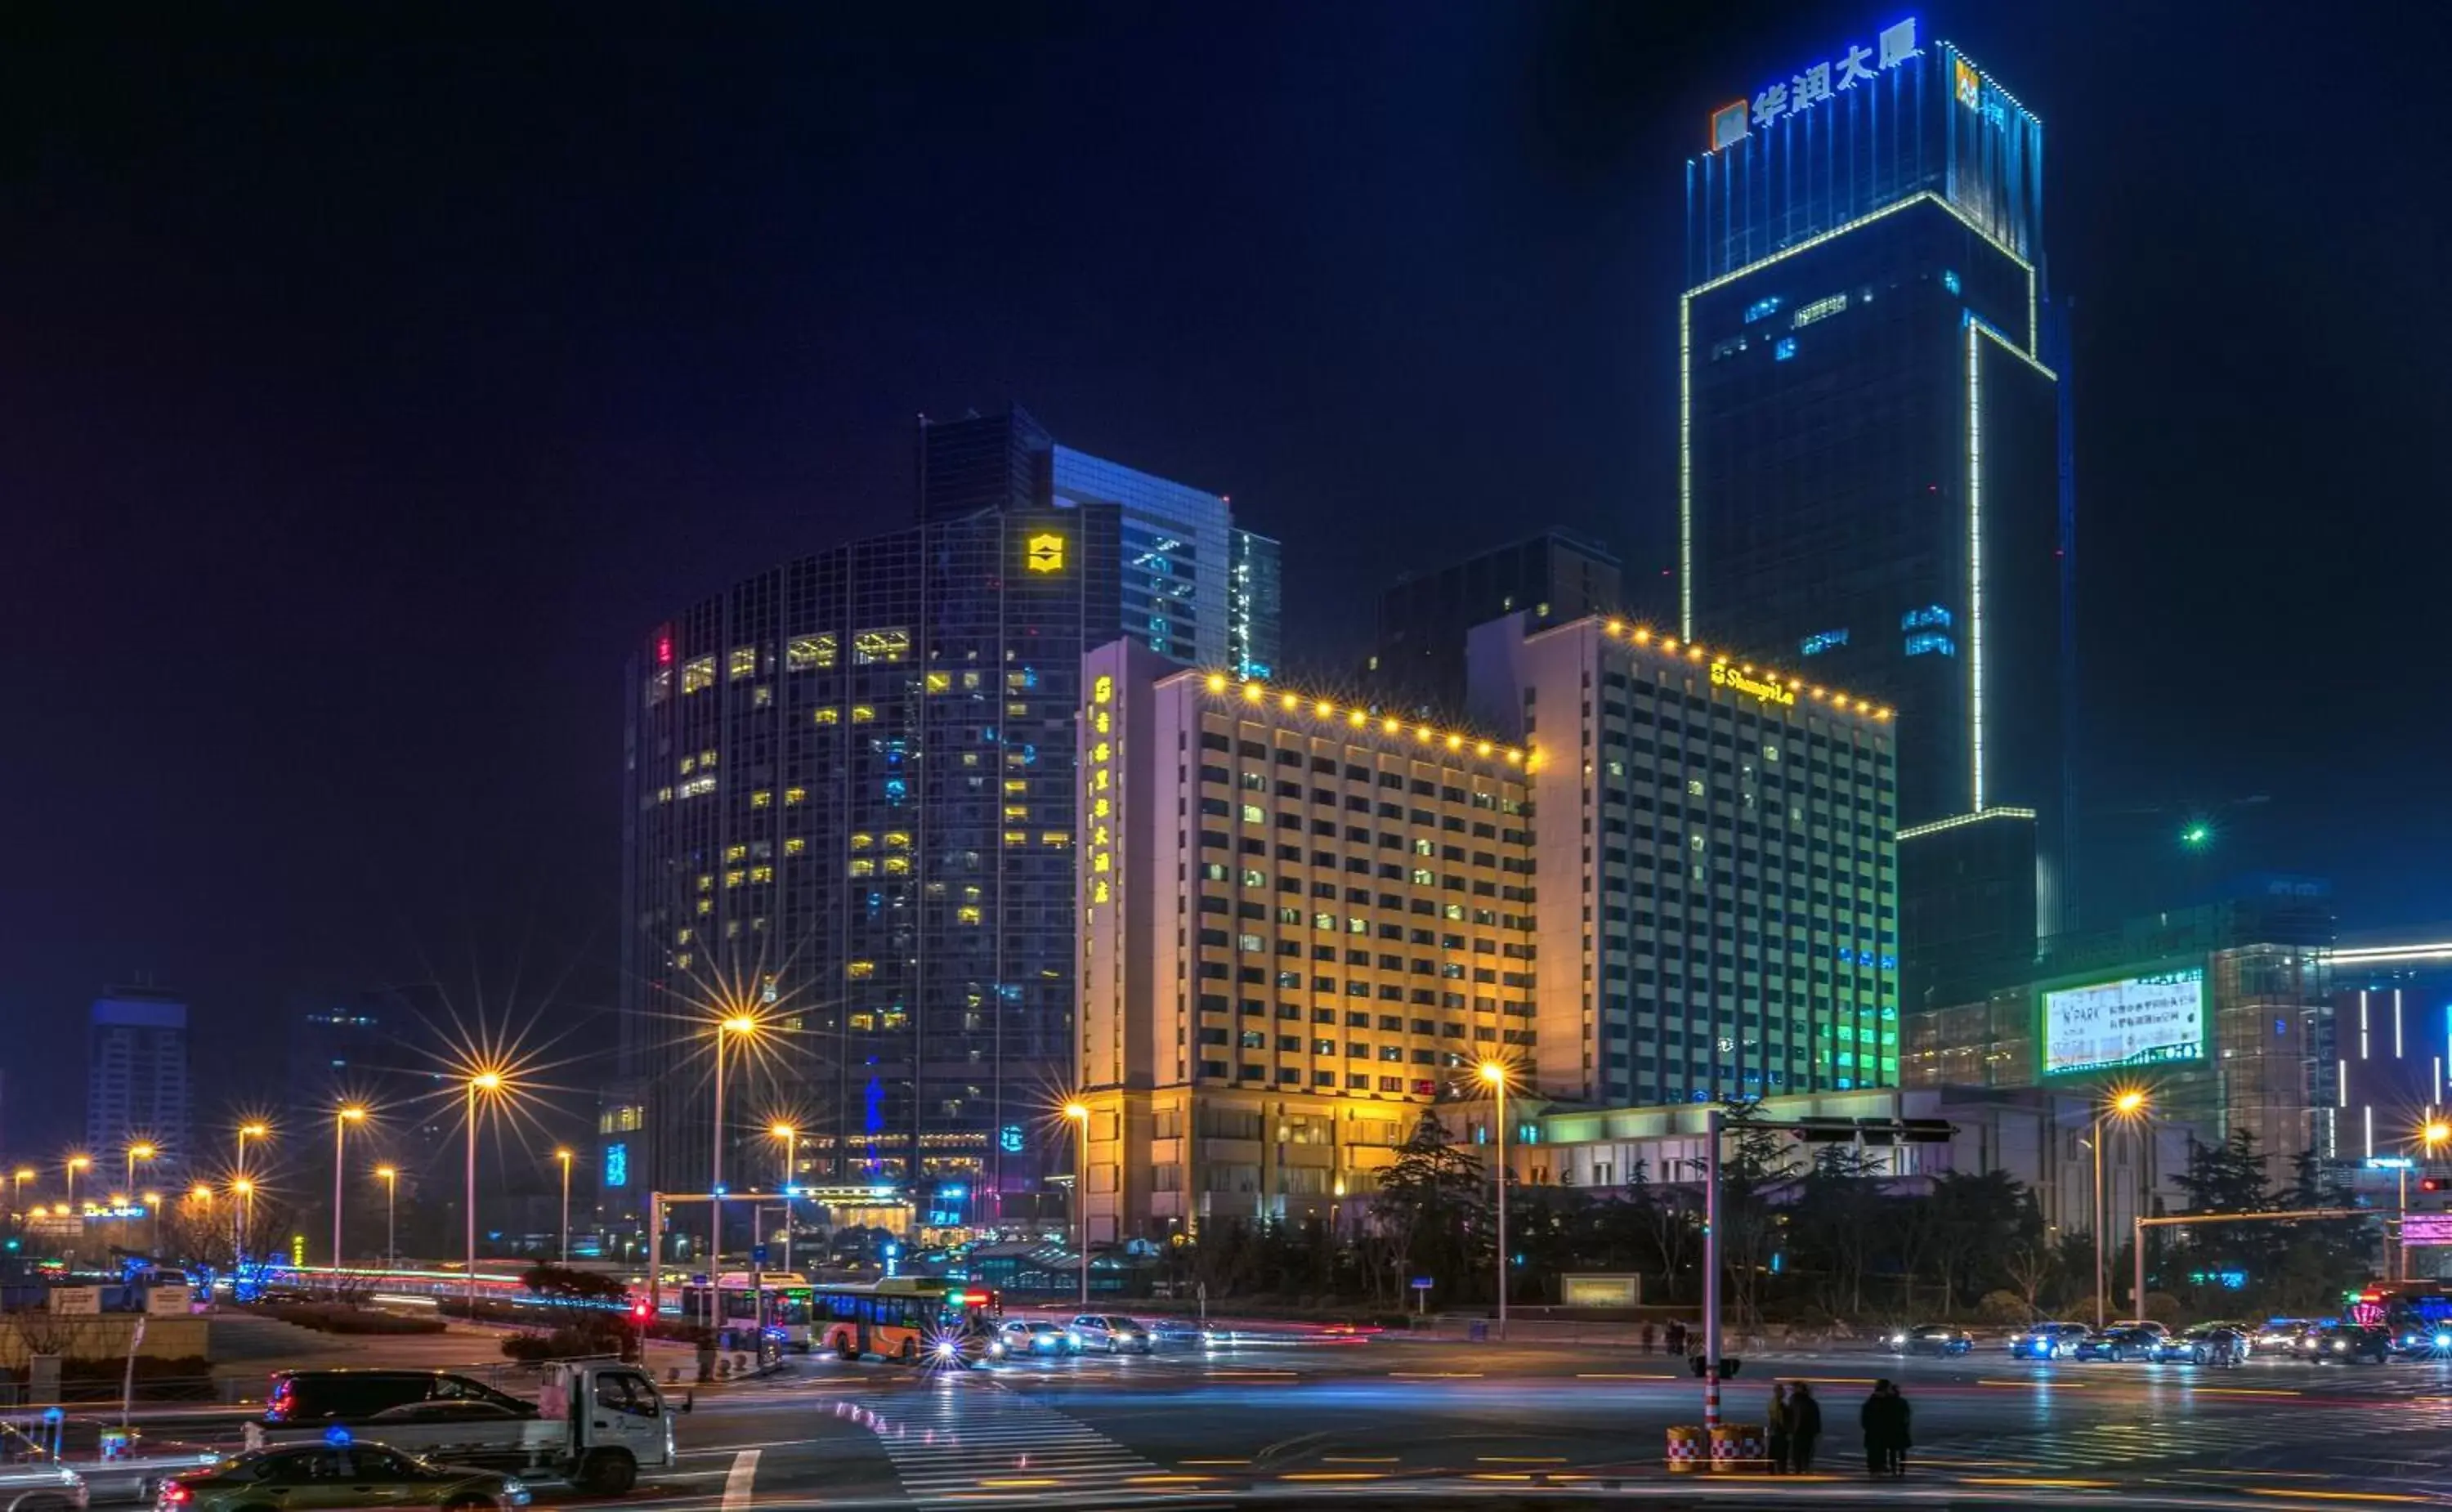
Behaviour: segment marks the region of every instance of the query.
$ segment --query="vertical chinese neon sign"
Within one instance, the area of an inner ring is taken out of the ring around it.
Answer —
[[[1088,853],[1089,902],[1093,907],[1109,903],[1115,868],[1112,855],[1114,736],[1112,722],[1115,691],[1113,676],[1101,674],[1094,678],[1089,715],[1090,738],[1087,766],[1089,837]]]

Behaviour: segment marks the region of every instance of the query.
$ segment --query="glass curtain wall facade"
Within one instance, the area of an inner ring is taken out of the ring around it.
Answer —
[[[1879,64],[1805,108],[1753,106],[1688,167],[1688,292],[1680,299],[1680,610],[1683,634],[1730,637],[1803,659],[1815,675],[1875,693],[1899,709],[1900,821],[1910,828],[2006,806],[2032,811],[2040,868],[2027,938],[2066,927],[2067,607],[2074,543],[2055,332],[2043,275],[2042,125],[1950,44],[1919,45],[1909,22],[1884,34]],[[1968,869],[1966,856],[1923,869],[1937,887]],[[1987,874],[1983,896],[2014,901],[2024,894]],[[1976,920],[1981,933],[2001,934],[2005,920]]]
[[[1233,554],[1230,579],[1228,666],[1241,678],[1267,678],[1274,676],[1282,653],[1282,575],[1281,545],[1276,540],[1239,528],[1232,532]]]
[[[1400,706],[1442,710],[1462,707],[1466,699],[1466,641],[1473,627],[1522,610],[1539,623],[1562,623],[1590,615],[1625,612],[1620,560],[1600,542],[1555,527],[1427,572],[1407,575],[1386,588],[1377,599],[1374,645],[1365,668],[1367,684],[1375,692]]]
[[[726,1169],[738,1187],[781,1165],[763,1131],[779,1116],[795,1123],[804,1181],[920,1191],[970,1225],[1035,1215],[1044,1178],[1069,1159],[1059,1136],[1050,1149],[1041,1094],[1065,1077],[1073,1040],[1074,717],[1084,641],[1116,634],[1121,526],[1114,507],[992,509],[854,542],[759,575],[690,608],[651,635],[634,663],[626,762],[624,979],[631,994],[625,1062],[652,1090],[636,1190],[704,1190],[710,1169],[715,1022],[742,1006],[767,1020],[753,1043],[728,1046]]]

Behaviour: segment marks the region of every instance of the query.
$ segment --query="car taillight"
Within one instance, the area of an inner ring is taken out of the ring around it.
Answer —
[[[176,1505],[189,1502],[192,1499],[192,1493],[188,1487],[176,1482],[170,1482],[163,1487],[160,1499],[166,1504]]]

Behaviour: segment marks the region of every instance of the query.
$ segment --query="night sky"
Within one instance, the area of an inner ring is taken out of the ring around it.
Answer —
[[[82,1009],[102,983],[148,972],[195,1003],[206,1099],[274,1089],[276,1012],[290,993],[445,976],[465,1006],[556,993],[547,1022],[569,1027],[614,998],[623,658],[646,625],[751,569],[907,518],[914,419],[1021,401],[1066,443],[1217,490],[1286,545],[1290,661],[1328,666],[1353,654],[1384,579],[1554,520],[1614,540],[1639,584],[1671,566],[1681,173],[1711,107],[1874,33],[1904,7],[1414,3],[957,10],[771,6],[693,33],[530,32],[79,38],[0,13],[0,658],[10,691],[0,727],[0,1139],[22,1155],[59,1149],[81,1114]],[[1928,7],[1924,35],[1956,40],[2046,121],[2051,282],[2076,298],[2086,835],[2126,887],[2184,888],[2167,840],[2192,809],[2216,806],[2224,865],[2331,876],[2351,928],[2452,917],[2440,860],[2452,837],[2442,603],[2452,251],[2440,148],[2447,40],[2439,7],[2130,4]]]

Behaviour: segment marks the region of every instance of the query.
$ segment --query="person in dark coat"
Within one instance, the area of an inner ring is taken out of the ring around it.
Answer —
[[[1906,1452],[1910,1446],[1911,1409],[1893,1383],[1886,1379],[1878,1381],[1860,1411],[1860,1424],[1864,1432],[1869,1474],[1875,1477],[1904,1477]]]
[[[1682,1322],[1672,1321],[1667,1325],[1666,1340],[1667,1352],[1673,1356],[1685,1354],[1686,1330]]]
[[[1652,1323],[1647,1322],[1641,1327],[1641,1345],[1642,1352],[1648,1355],[1654,1351],[1655,1330]]]
[[[1815,1443],[1822,1429],[1822,1419],[1818,1402],[1808,1384],[1800,1382],[1793,1384],[1789,1399],[1789,1468],[1792,1473],[1805,1474],[1811,1470]]]
[[[1765,1421],[1767,1432],[1770,1474],[1786,1474],[1790,1467],[1791,1422],[1789,1389],[1787,1384],[1774,1382],[1766,1409]]]

